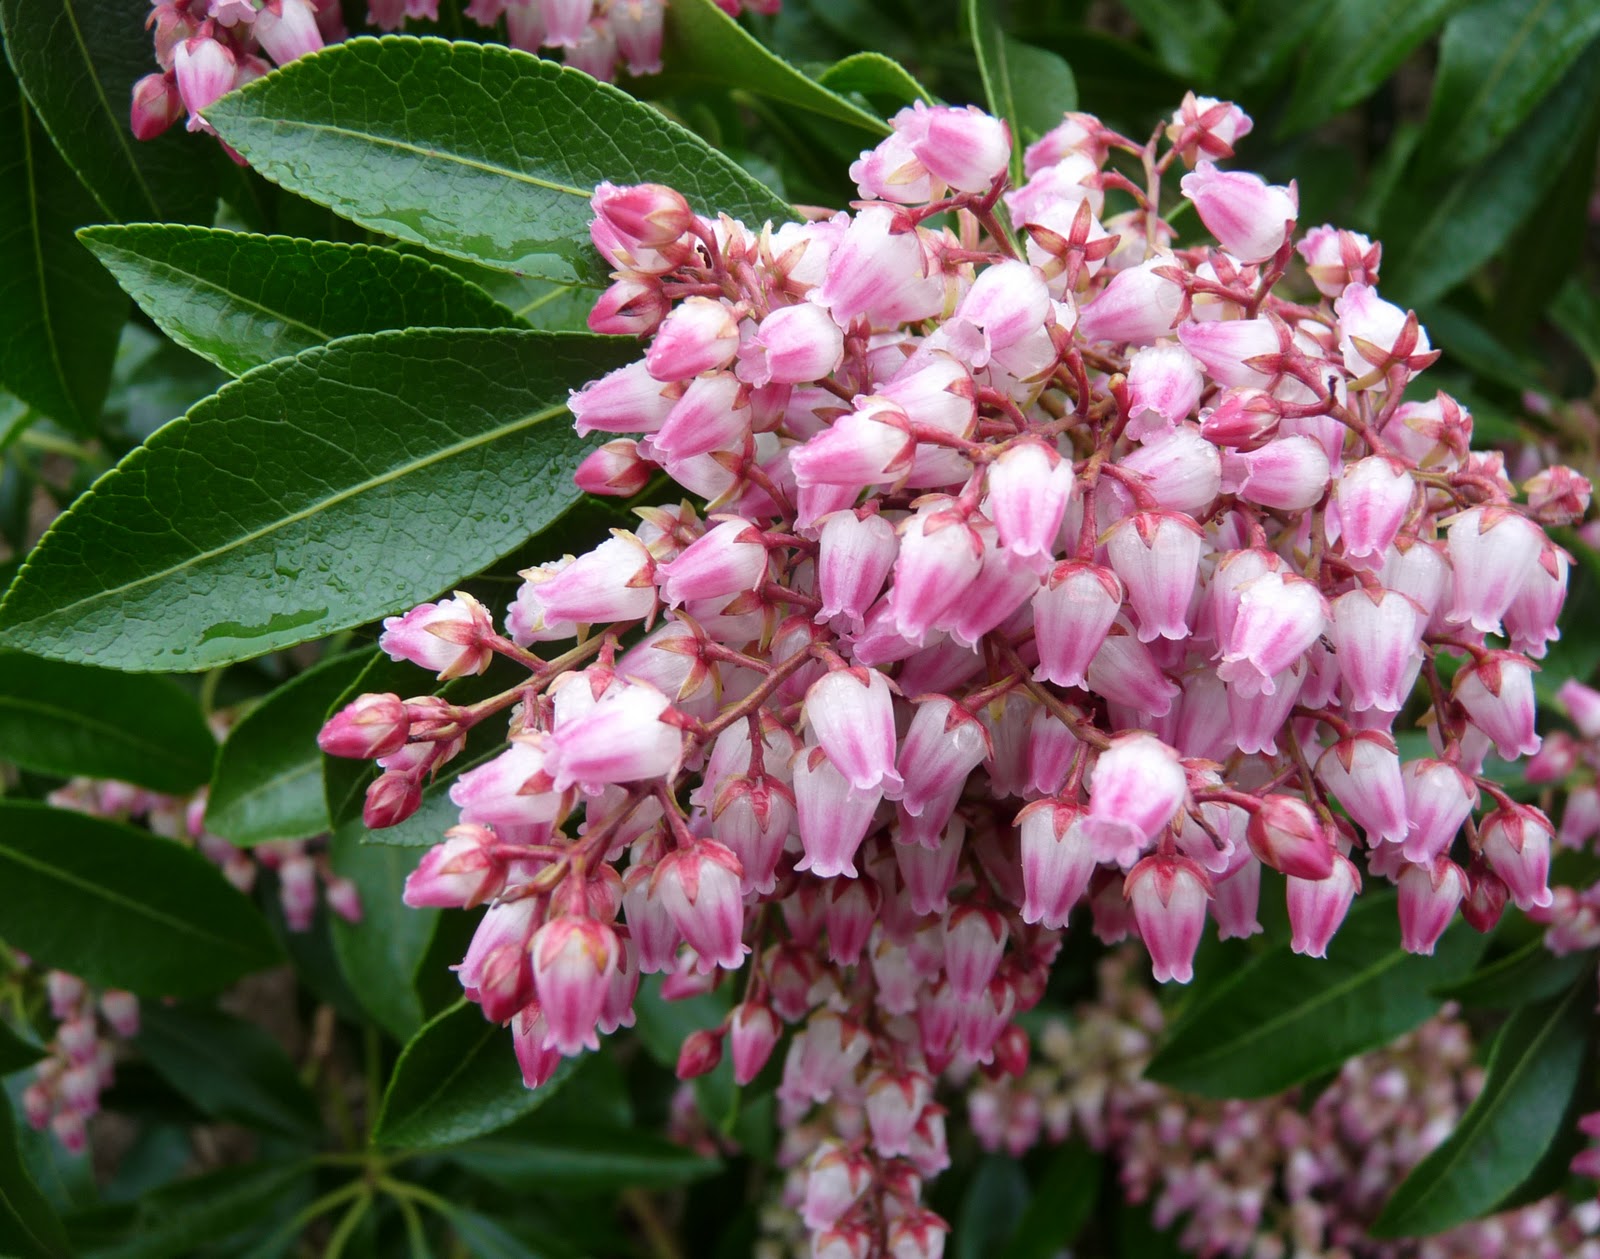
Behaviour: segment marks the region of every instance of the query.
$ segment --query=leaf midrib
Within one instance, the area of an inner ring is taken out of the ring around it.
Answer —
[[[320,758],[300,762],[239,794],[230,799],[224,797],[217,809],[218,817],[225,819],[231,813],[239,810],[259,797],[297,779],[315,775],[320,778],[321,765]],[[248,842],[251,846],[290,836],[277,835],[261,840],[252,838]],[[217,824],[208,816],[208,821],[215,829]]]
[[[1554,0],[1538,0],[1536,8],[1518,28],[1488,72],[1480,77],[1477,90],[1469,99],[1466,105],[1457,113],[1452,133],[1459,135],[1468,122],[1481,112],[1483,104],[1491,95],[1491,91],[1505,75],[1515,57]]]
[[[106,116],[109,127],[146,202],[158,217],[162,208],[137,161],[129,139],[131,131],[126,128],[123,120],[112,107],[90,53],[75,11],[75,0],[62,0],[62,11],[70,25],[73,38],[80,51],[97,99]],[[107,211],[114,213],[108,205]]]
[[[61,618],[78,608],[120,596],[208,562],[300,522],[351,499],[428,467],[547,420],[565,411],[565,404],[557,404],[431,452],[428,456],[414,460],[328,496],[230,541],[226,544],[191,556],[164,569],[118,586],[98,591],[25,620],[6,623],[3,613],[9,601],[0,602],[0,632],[12,631],[24,626]],[[25,588],[26,565],[13,586],[13,591]]]
[[[61,358],[55,325],[52,317],[50,291],[39,210],[38,184],[32,132],[34,117],[31,104],[24,98],[19,100],[19,112],[23,145],[23,164],[27,175],[29,207],[29,228],[36,270],[42,327],[56,381],[62,389],[62,400],[75,414],[78,410],[77,401],[69,393],[66,373]]]
[[[408,1125],[414,1127],[419,1115],[425,1115],[477,1058],[484,1047],[499,1029],[486,1021],[471,1049],[460,1057],[455,1065],[420,1103],[409,1108],[409,1112],[402,1115],[399,1125],[387,1123],[387,1098],[377,1131],[387,1145],[394,1142],[394,1128],[398,1126],[403,1136]],[[418,1043],[428,1030],[444,1026],[446,1020],[471,1007],[463,998],[418,1034]],[[397,1063],[395,1075],[397,1080],[403,1062]]]

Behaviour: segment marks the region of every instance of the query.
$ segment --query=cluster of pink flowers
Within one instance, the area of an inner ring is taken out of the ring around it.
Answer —
[[[97,994],[75,975],[53,970],[45,973],[44,982],[51,1013],[58,1025],[48,1045],[48,1055],[34,1070],[34,1077],[23,1090],[21,1100],[27,1122],[37,1131],[50,1130],[68,1152],[82,1153],[87,1143],[87,1122],[99,1109],[99,1096],[114,1080],[115,1041],[136,1036],[139,1029],[139,1002],[133,994],[111,988]]]
[[[200,113],[221,96],[281,65],[350,36],[339,0],[153,0],[148,25],[152,30],[160,72],[143,77],[132,90],[131,125],[137,139],[154,138],[187,114],[189,131],[209,130]],[[562,50],[566,64],[607,82],[623,67],[633,77],[660,73],[664,14],[670,0],[469,0],[462,13],[487,29],[498,30],[503,17],[506,43],[524,51]],[[438,21],[438,0],[369,0],[368,21],[380,31],[398,31],[408,19]],[[780,8],[781,0],[716,0],[733,17],[746,7],[769,14]]]
[[[710,1070],[728,1046],[739,1083],[755,1078],[790,1025],[779,1093],[786,1128],[832,1115],[790,1189],[821,1256],[937,1255],[945,1228],[917,1193],[947,1158],[934,1081],[947,1068],[1021,1072],[1028,1044],[1012,1019],[1038,1002],[1068,919],[1085,902],[1104,941],[1139,935],[1159,980],[1185,980],[1208,916],[1224,938],[1254,934],[1261,866],[1285,873],[1295,949],[1321,957],[1365,878],[1396,882],[1405,947],[1426,954],[1459,910],[1486,929],[1505,903],[1548,905],[1549,823],[1479,773],[1490,748],[1511,759],[1537,751],[1531,656],[1556,635],[1568,560],[1540,527],[1582,516],[1588,483],[1559,469],[1515,501],[1498,456],[1470,452],[1471,417],[1447,395],[1406,403],[1403,390],[1436,357],[1415,317],[1377,295],[1378,245],[1327,226],[1295,239],[1296,191],[1216,166],[1251,124],[1236,106],[1193,96],[1144,144],[1076,113],[1027,151],[1025,184],[1008,186],[1008,129],[976,109],[912,106],[851,170],[863,199],[850,214],[756,228],[697,215],[673,189],[600,187],[592,238],[615,271],[590,326],[646,340],[644,356],[571,397],[578,432],[616,434],[576,474],[587,492],[631,496],[659,469],[704,504],[649,507],[590,551],[529,569],[502,625],[464,593],[386,620],[382,647],[447,679],[482,671],[497,654],[528,670],[518,686],[470,707],[436,697],[362,696],[323,730],[327,752],[378,760],[365,818],[375,828],[403,820],[476,722],[510,710],[509,747],[451,785],[461,819],[408,880],[409,904],[488,908],[458,973],[488,1019],[509,1023],[529,1086],[630,1019],[639,975],[666,971],[669,995],[743,975],[728,1022],[685,1043],[680,1074]],[[1162,180],[1181,163],[1181,192],[1219,243],[1179,246],[1162,213]],[[1403,762],[1390,731],[1403,710],[1422,713],[1436,752]]]
[[[1295,1092],[1265,1100],[1212,1102],[1179,1093],[1141,1077],[1166,1023],[1160,1005],[1134,974],[1136,958],[1121,950],[1101,962],[1097,999],[1074,1009],[1070,1023],[1054,1019],[1040,1031],[1038,1060],[1021,1079],[979,1083],[968,1098],[968,1116],[982,1146],[1019,1157],[1042,1140],[1055,1144],[1076,1135],[1116,1159],[1126,1200],[1150,1205],[1157,1228],[1180,1226],[1179,1242],[1186,1253],[1259,1259],[1600,1259],[1600,1201],[1573,1205],[1557,1196],[1424,1239],[1387,1242],[1369,1238],[1369,1227],[1394,1189],[1420,1160],[1451,1133],[1483,1083],[1468,1027],[1449,1010],[1382,1050],[1351,1059],[1309,1105]]]
[[[296,932],[310,930],[321,891],[330,910],[351,923],[360,923],[362,913],[359,891],[350,880],[332,872],[321,840],[275,841],[241,849],[204,828],[208,792],[205,788],[187,797],[164,795],[112,780],[75,778],[48,795],[50,805],[113,820],[142,822],[155,834],[197,847],[239,891],[251,892],[263,868],[277,874],[279,902],[288,928]]]

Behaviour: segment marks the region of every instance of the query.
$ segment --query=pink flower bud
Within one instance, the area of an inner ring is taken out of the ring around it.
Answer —
[[[912,151],[933,176],[958,191],[973,193],[987,192],[1006,170],[1011,154],[1010,134],[1006,124],[975,107],[929,107],[917,101],[909,111],[903,110],[894,120],[897,130],[908,111],[921,122],[909,127]]]
[[[1260,506],[1291,512],[1303,511],[1315,505],[1326,493],[1331,471],[1327,455],[1319,442],[1307,436],[1295,435],[1276,439],[1251,452],[1224,452],[1222,461],[1224,490]]]
[[[632,533],[613,529],[611,538],[586,554],[558,568],[523,570],[525,580],[507,617],[507,632],[520,644],[574,636],[579,624],[626,622],[650,618],[657,609],[655,561],[642,542]]]
[[[1547,542],[1536,565],[1527,572],[1523,584],[1506,611],[1503,621],[1513,649],[1535,658],[1546,656],[1547,644],[1560,638],[1559,619],[1567,595],[1570,558],[1564,550]]]
[[[836,878],[828,887],[824,897],[829,961],[837,966],[854,966],[859,963],[871,933],[881,914],[884,897],[877,884],[870,879],[845,880]]]
[[[101,1013],[117,1035],[123,1038],[132,1038],[138,1034],[140,1023],[139,999],[132,993],[116,989],[107,989],[101,995],[99,1004]]]
[[[880,789],[895,798],[903,783],[894,765],[896,743],[891,694],[886,676],[877,670],[850,669],[830,672],[809,687],[805,702],[805,720],[831,761],[858,794]]]
[[[513,1024],[513,1045],[525,1087],[529,1089],[539,1088],[553,1076],[562,1059],[561,1053],[549,1043],[548,1026],[538,1005],[529,1005],[516,1013]]]
[[[1217,674],[1241,699],[1275,692],[1275,677],[1293,666],[1324,632],[1331,609],[1315,585],[1302,578],[1270,571],[1244,584],[1237,593],[1237,610],[1220,645],[1222,652]]]
[[[1361,886],[1361,878],[1355,866],[1344,855],[1335,853],[1330,874],[1319,880],[1290,877],[1286,880],[1286,900],[1292,935],[1291,946],[1294,952],[1317,958],[1325,957],[1328,944],[1344,920],[1354,898]]]
[[[1054,799],[1040,799],[1026,806],[1018,816],[1025,897],[1021,912],[1024,923],[1040,924],[1049,929],[1066,928],[1070,911],[1084,895],[1097,864],[1094,848],[1085,829],[1076,823],[1084,811],[1078,804]]]
[[[1296,248],[1305,262],[1308,274],[1317,288],[1325,297],[1338,298],[1351,283],[1376,285],[1382,248],[1359,233],[1339,230],[1327,225],[1308,230]]]
[[[403,895],[404,903],[411,907],[472,908],[497,896],[503,887],[506,874],[504,863],[495,858],[492,850],[497,841],[493,833],[480,825],[462,824],[450,829],[444,842],[429,849],[413,872],[406,877]]]
[[[369,785],[365,794],[363,810],[363,824],[370,830],[384,829],[398,824],[416,812],[421,803],[421,785],[416,777],[403,771],[387,771]]]
[[[1561,685],[1556,694],[1557,700],[1585,740],[1600,739],[1600,692],[1571,677]]]
[[[828,1229],[844,1217],[873,1181],[873,1164],[864,1157],[835,1142],[828,1142],[821,1145],[806,1167],[805,1196],[800,1212],[806,1227],[814,1231]]]
[[[670,308],[670,303],[659,280],[652,276],[625,274],[605,289],[586,319],[590,330],[601,334],[646,336],[657,329]]]
[[[1406,763],[1403,769],[1409,828],[1403,852],[1408,861],[1426,863],[1446,852],[1477,803],[1478,792],[1474,783],[1452,763],[1432,759],[1420,759]]]
[[[880,1158],[889,1159],[903,1156],[909,1153],[913,1131],[925,1107],[932,1099],[932,1082],[927,1075],[915,1070],[885,1070],[880,1068],[872,1071],[867,1078],[865,1107],[873,1148]]]
[[[487,609],[469,594],[457,592],[454,598],[420,605],[400,617],[386,617],[378,645],[394,661],[406,660],[436,673],[442,680],[482,673],[493,659],[493,649],[488,643],[494,631]]]
[[[1576,524],[1586,516],[1590,506],[1593,490],[1590,480],[1575,470],[1564,465],[1555,465],[1543,469],[1525,482],[1523,488],[1530,511],[1538,522],[1545,526],[1558,527]]]
[[[927,263],[921,239],[914,230],[897,231],[893,210],[871,206],[858,212],[835,243],[823,282],[811,298],[828,308],[836,322],[845,328],[860,317],[877,326],[930,318],[943,308],[943,286],[927,275]]]
[[[656,574],[664,602],[673,608],[692,601],[728,598],[736,594],[756,589],[767,574],[767,550],[759,528],[747,520],[735,517],[725,519],[691,544],[675,559],[659,567]]]
[[[1126,623],[1119,620],[1115,623],[1093,658],[1087,671],[1087,688],[1110,701],[1156,717],[1165,717],[1181,690],[1162,670],[1148,649],[1140,642]]]
[[[1193,166],[1200,155],[1224,159],[1233,155],[1233,145],[1253,130],[1253,122],[1238,105],[1206,96],[1196,96],[1192,91],[1186,93],[1181,107],[1173,114],[1165,134],[1187,166]]]
[[[1333,869],[1335,851],[1326,830],[1311,807],[1303,799],[1273,793],[1265,797],[1251,817],[1246,833],[1251,849],[1262,863],[1292,878],[1316,881],[1327,878]]]
[[[857,877],[853,858],[867,832],[883,793],[880,788],[857,793],[821,747],[802,750],[793,763],[794,785],[800,837],[804,853],[795,868],[812,871],[818,878]]]
[[[153,139],[163,133],[184,114],[185,108],[179,92],[175,76],[170,73],[155,73],[143,77],[133,86],[130,113],[130,125],[135,138],[142,141]]]
[[[817,586],[823,605],[816,618],[820,624],[841,616],[847,618],[858,633],[864,628],[863,616],[881,591],[883,584],[892,568],[898,545],[893,525],[880,515],[872,514],[863,517],[852,511],[843,511],[829,515],[820,531],[817,567]]]
[[[1247,939],[1264,931],[1258,919],[1261,872],[1261,862],[1247,849],[1242,849],[1243,855],[1231,871],[1221,876],[1215,884],[1211,914],[1217,925],[1218,940]]]
[[[368,693],[360,696],[331,717],[319,732],[317,739],[319,748],[328,755],[356,759],[373,759],[398,752],[405,746],[411,723],[403,703],[397,695]]]
[[[1138,637],[1142,643],[1161,638],[1180,640],[1189,638],[1188,609],[1195,589],[1203,535],[1191,517],[1174,512],[1140,512],[1121,521],[1111,532],[1106,546],[1109,562],[1127,590],[1128,600],[1140,622]]]
[[[1146,492],[1161,507],[1198,518],[1205,517],[1216,500],[1222,485],[1221,462],[1218,452],[1192,425],[1185,424],[1165,435],[1150,438],[1119,461],[1124,473],[1137,473]]]
[[[674,407],[677,397],[651,376],[643,361],[615,370],[571,395],[567,404],[575,420],[575,430],[580,437],[596,431],[619,433],[653,433],[660,429]]]
[[[671,188],[656,184],[645,184],[621,187],[602,182],[591,198],[591,207],[618,235],[631,245],[657,251],[674,243],[694,226],[695,216],[682,194]]]
[[[1001,543],[1021,559],[1037,556],[1048,558],[1053,553],[1074,485],[1073,466],[1043,441],[1029,439],[1008,447],[988,468],[987,483],[989,494],[987,512],[994,521]]]
[[[1095,300],[1081,310],[1076,332],[1088,343],[1148,345],[1170,333],[1179,316],[1183,299],[1183,289],[1172,280],[1156,273],[1172,266],[1172,259],[1159,256],[1118,273]]]
[[[1202,160],[1179,182],[1183,192],[1194,204],[1203,223],[1229,253],[1244,263],[1262,263],[1274,257],[1288,238],[1298,215],[1298,195],[1293,183],[1287,187],[1269,186],[1259,176],[1245,172],[1223,172],[1210,161]]]
[[[932,803],[948,801],[952,808],[971,771],[987,756],[990,743],[981,723],[972,714],[941,695],[919,701],[900,751],[898,767],[903,783],[901,806],[913,817],[921,817]]]
[[[1117,736],[1098,757],[1089,776],[1089,813],[1080,824],[1094,849],[1097,859],[1128,867],[1172,820],[1187,795],[1187,779],[1175,751],[1152,734],[1140,731]]]
[[[916,448],[908,416],[897,405],[880,398],[861,399],[856,410],[847,413],[791,453],[790,462],[799,486],[840,485],[858,488],[869,485],[893,483],[909,470]]]
[[[598,496],[617,497],[631,497],[640,493],[646,488],[654,471],[653,467],[639,456],[637,443],[628,439],[620,439],[605,444],[586,456],[575,471],[574,482],[582,492]]]
[[[1267,388],[1271,385],[1278,373],[1275,361],[1282,352],[1279,325],[1264,317],[1253,319],[1186,321],[1177,328],[1177,335],[1185,350],[1198,359],[1212,379],[1223,386]]]
[[[893,585],[888,596],[897,632],[909,641],[922,644],[933,624],[961,600],[981,571],[983,551],[981,539],[952,500],[941,498],[926,503],[902,525]]]
[[[1212,409],[1202,412],[1201,432],[1206,439],[1224,448],[1253,449],[1272,439],[1279,427],[1282,417],[1281,404],[1272,394],[1252,387],[1235,387],[1219,395]]]
[[[503,1024],[534,999],[534,988],[528,950],[541,913],[539,897],[525,897],[518,900],[492,904],[479,922],[463,961],[456,969],[467,998],[481,1005],[485,1017],[492,1022]]]
[[[650,884],[650,895],[660,900],[680,933],[701,958],[703,966],[737,970],[749,949],[741,940],[744,924],[740,888],[742,873],[736,856],[721,844],[701,840],[692,846],[669,854],[658,864]]]
[[[771,384],[798,384],[823,379],[838,369],[843,357],[843,331],[823,307],[810,303],[802,302],[791,306],[780,307],[765,318],[738,351],[737,377],[750,385],[761,387]]]
[[[729,1020],[729,1037],[736,1084],[743,1087],[751,1083],[766,1065],[781,1034],[782,1025],[770,1006],[748,1001],[734,1007]]]
[[[87,1133],[84,1114],[76,1110],[60,1110],[49,1121],[51,1132],[69,1154],[75,1156],[83,1153],[87,1146]]]
[[[1415,482],[1402,464],[1383,457],[1373,456],[1349,465],[1334,488],[1334,500],[1338,510],[1344,553],[1351,558],[1381,557],[1391,545],[1412,504],[1416,491]]]
[[[585,1048],[598,1049],[599,1043],[596,1028],[611,979],[617,968],[620,948],[613,929],[594,919],[566,915],[547,922],[532,935],[530,950],[533,983],[548,1029],[549,1043],[567,1057]]]
[[[685,380],[706,371],[724,368],[732,363],[739,348],[738,326],[729,308],[721,300],[693,295],[677,305],[658,330],[646,357],[646,365],[651,376],[662,382]]]
[[[592,793],[609,784],[635,782],[674,774],[683,754],[682,730],[664,719],[671,702],[653,687],[643,683],[614,683],[587,711],[569,721],[558,721],[549,741],[544,768],[553,780],[552,791],[561,792],[578,783]]]
[[[450,800],[461,808],[462,822],[496,827],[550,826],[563,814],[562,795],[555,790],[547,765],[548,743],[543,737],[513,740],[507,749],[488,762],[463,772],[449,790]]]
[[[1088,667],[1105,639],[1123,601],[1123,585],[1111,570],[1076,560],[1059,563],[1031,601],[1040,660],[1034,678],[1061,686],[1084,686]]]
[[[1549,886],[1550,846],[1554,831],[1547,817],[1537,809],[1519,805],[1498,810],[1485,819],[1479,831],[1483,855],[1504,885],[1511,899],[1524,911],[1550,907],[1554,898]]]
[[[1499,922],[1509,895],[1505,882],[1480,857],[1474,859],[1467,872],[1469,889],[1461,905],[1462,915],[1473,929],[1481,934],[1491,931]]]
[[[1398,878],[1398,904],[1403,948],[1411,953],[1431,956],[1439,939],[1452,920],[1467,891],[1467,879],[1461,868],[1444,856],[1439,856],[1425,864],[1408,864]]]
[[[256,12],[252,30],[263,48],[276,64],[281,65],[322,48],[325,42],[317,23],[315,12],[308,0],[267,0],[266,4]]]
[[[778,1095],[781,1100],[791,1099],[823,1103],[831,1098],[835,1090],[849,1081],[870,1049],[871,1039],[860,1027],[846,1021],[832,1011],[826,1009],[812,1015],[804,1029],[793,1038],[785,1064]]]
[[[1204,926],[1207,902],[1211,894],[1210,880],[1204,871],[1190,859],[1179,857],[1151,856],[1139,862],[1127,876],[1123,891],[1152,962],[1154,979],[1163,983],[1173,980],[1186,984],[1193,979],[1193,959]]]
[[[1353,590],[1332,601],[1331,636],[1335,646],[1340,674],[1349,692],[1351,708],[1359,713],[1373,709],[1389,713],[1399,712],[1408,698],[1421,663],[1421,639],[1426,623],[1416,602],[1394,590]]]
[[[201,35],[184,40],[173,48],[173,69],[179,94],[189,114],[188,131],[209,129],[200,116],[203,111],[234,87],[238,69],[234,54],[226,45],[209,36]]]
[[[1366,833],[1369,846],[1375,847],[1382,841],[1402,843],[1408,834],[1405,788],[1395,744],[1389,736],[1377,731],[1358,731],[1328,749],[1317,762],[1316,774],[1349,815]]]
[[[83,980],[72,974],[57,970],[52,970],[46,973],[46,990],[52,1017],[60,1021],[70,1020],[77,1016],[87,995],[87,987]]]
[[[1470,666],[1458,671],[1453,686],[1453,697],[1465,708],[1470,721],[1492,739],[1500,756],[1510,760],[1538,752],[1541,738],[1535,733],[1535,701],[1532,679],[1532,666],[1521,656],[1513,652],[1496,651],[1489,653]]]
[[[1450,560],[1454,575],[1453,603],[1446,619],[1453,624],[1470,623],[1473,629],[1485,634],[1500,634],[1501,621],[1540,556],[1545,541],[1541,529],[1514,511],[1498,507],[1475,507],[1454,517],[1447,531]]]
[[[970,1001],[986,988],[995,975],[1003,956],[1008,934],[1004,919],[995,911],[973,905],[961,905],[950,911],[945,926],[945,969],[948,982],[959,1000]]]
[[[701,1029],[692,1033],[683,1040],[675,1070],[678,1079],[685,1081],[695,1079],[716,1069],[722,1060],[724,1031],[720,1029]]]
[[[1438,353],[1432,351],[1425,330],[1418,326],[1415,316],[1380,298],[1374,288],[1362,283],[1351,283],[1334,303],[1339,320],[1340,349],[1346,369],[1353,378],[1364,378],[1375,371],[1386,372],[1392,367],[1403,365],[1409,378],[1433,362]]]
[[[1170,431],[1194,412],[1204,386],[1200,363],[1182,346],[1162,345],[1141,349],[1132,356],[1127,376],[1128,398],[1128,436],[1139,441]]]

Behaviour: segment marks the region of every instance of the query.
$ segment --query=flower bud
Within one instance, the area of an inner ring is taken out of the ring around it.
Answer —
[[[410,720],[404,704],[396,694],[362,694],[327,721],[317,736],[318,747],[328,755],[354,759],[373,759],[399,752],[405,745],[410,729]]]
[[[1251,817],[1246,833],[1251,849],[1263,863],[1292,878],[1315,881],[1328,878],[1332,872],[1336,853],[1325,828],[1311,807],[1303,799],[1274,793],[1266,796]]]
[[[1193,959],[1205,921],[1207,903],[1211,894],[1210,879],[1198,865],[1184,857],[1150,856],[1139,862],[1128,875],[1122,892],[1129,903],[1142,940],[1152,960],[1154,978],[1161,984],[1172,980],[1186,984],[1193,979]]]
[[[1278,253],[1291,233],[1298,214],[1298,195],[1293,183],[1288,188],[1267,185],[1259,176],[1245,172],[1220,171],[1212,161],[1202,160],[1179,182],[1183,192],[1194,204],[1203,223],[1229,253],[1244,263],[1264,263]]]

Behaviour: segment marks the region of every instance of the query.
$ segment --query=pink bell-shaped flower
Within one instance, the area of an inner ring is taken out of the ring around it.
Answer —
[[[1336,650],[1339,673],[1349,691],[1351,708],[1358,713],[1373,709],[1388,713],[1398,712],[1408,698],[1421,664],[1421,637],[1426,623],[1416,602],[1397,591],[1357,589],[1340,596],[1332,602],[1331,634]]]
[[[1291,947],[1294,952],[1317,958],[1325,957],[1328,944],[1344,920],[1361,884],[1360,874],[1348,857],[1335,853],[1331,872],[1319,881],[1290,877],[1286,881],[1286,902],[1292,934]]]
[[[1533,668],[1523,656],[1509,651],[1489,652],[1470,666],[1457,672],[1453,687],[1453,695],[1466,711],[1470,721],[1493,741],[1500,756],[1510,759],[1535,754],[1542,742],[1535,730],[1536,705],[1532,680]]]
[[[1204,535],[1191,517],[1177,512],[1140,512],[1120,522],[1111,532],[1106,547],[1110,563],[1127,590],[1129,602],[1139,620],[1139,640],[1146,643],[1159,638],[1178,640],[1189,638],[1188,609],[1195,587]]]
[[[1123,599],[1123,585],[1110,569],[1071,559],[1057,565],[1031,600],[1039,659],[1034,678],[1061,686],[1084,686],[1087,671],[1117,615]]]
[[[744,925],[740,887],[742,871],[735,855],[721,844],[704,840],[666,855],[657,866],[651,880],[649,895],[659,899],[681,934],[699,956],[705,968],[738,969],[749,949],[741,940]]]
[[[857,794],[878,790],[895,799],[903,783],[895,767],[896,742],[891,692],[886,675],[875,669],[841,669],[829,673],[810,686],[805,699],[805,720],[827,756]]]
[[[1416,495],[1416,484],[1407,470],[1395,460],[1374,456],[1354,462],[1345,469],[1334,489],[1334,500],[1337,507],[1344,553],[1352,559],[1381,558],[1393,542]]]
[[[1484,820],[1478,831],[1483,855],[1505,886],[1511,899],[1524,911],[1548,908],[1554,901],[1549,884],[1550,849],[1554,831],[1548,819],[1540,810],[1527,806],[1517,805],[1499,809]]]
[[[1453,624],[1467,623],[1480,633],[1500,634],[1502,619],[1540,556],[1544,541],[1542,531],[1525,517],[1505,508],[1477,507],[1457,515],[1449,525],[1447,536],[1452,569],[1454,599],[1446,618]]]
[[[1203,223],[1229,253],[1243,263],[1262,263],[1274,257],[1288,238],[1298,216],[1298,198],[1295,186],[1271,186],[1258,176],[1246,172],[1220,171],[1212,161],[1202,160],[1179,182],[1183,192],[1194,204]]]
[[[1001,543],[1019,558],[1049,558],[1053,553],[1074,485],[1073,466],[1045,442],[1028,439],[1010,447],[988,467],[988,513],[994,521]]]
[[[1119,735],[1098,757],[1089,777],[1089,812],[1081,823],[1098,859],[1128,868],[1174,817],[1187,795],[1187,779],[1176,752],[1154,735],[1142,731]]]
[[[1350,816],[1366,833],[1369,847],[1384,841],[1403,843],[1409,831],[1404,781],[1395,743],[1388,735],[1378,731],[1357,731],[1330,747],[1317,762],[1316,775]]]
[[[1150,956],[1156,982],[1189,983],[1193,977],[1193,959],[1204,926],[1207,902],[1211,895],[1210,879],[1198,865],[1184,857],[1150,856],[1139,862],[1127,876],[1123,894],[1129,903],[1142,940]]]
[[[1025,897],[1021,912],[1024,922],[1054,929],[1065,929],[1071,909],[1083,898],[1097,863],[1093,843],[1078,822],[1083,813],[1082,805],[1046,798],[1027,805],[1018,816]]]
[[[1433,759],[1420,759],[1406,763],[1402,772],[1406,798],[1409,830],[1403,849],[1407,861],[1426,863],[1447,852],[1477,802],[1478,789],[1471,779],[1452,763]]]
[[[1398,904],[1403,949],[1414,954],[1432,955],[1437,942],[1449,925],[1468,890],[1466,876],[1460,867],[1443,855],[1422,864],[1408,864],[1396,880],[1398,887]]]
[[[596,1027],[606,1000],[609,985],[618,965],[620,945],[612,928],[594,918],[567,915],[549,920],[533,935],[530,947],[533,982],[549,1032],[550,1043],[564,1055],[572,1056],[584,1048],[597,1049],[599,1044]]]
[[[793,777],[800,839],[804,853],[795,866],[799,871],[811,870],[818,878],[857,877],[854,856],[871,824],[882,795],[881,788],[857,793],[821,747],[803,749],[793,761]]]

